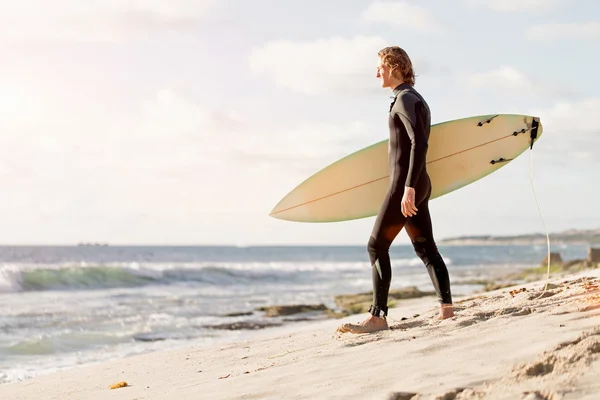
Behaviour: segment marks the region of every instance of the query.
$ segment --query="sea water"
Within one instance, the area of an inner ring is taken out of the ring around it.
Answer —
[[[366,246],[308,247],[165,247],[105,246],[2,246],[0,250],[0,384],[26,379],[50,372],[142,353],[196,344],[213,345],[232,340],[243,340],[255,334],[258,330],[220,329],[221,325],[249,321],[253,326],[294,324],[293,318],[267,317],[257,309],[264,306],[299,304],[322,304],[335,309],[335,295],[371,291],[371,273]],[[490,279],[541,263],[547,252],[547,246],[439,246],[448,266],[455,295],[468,294],[481,289],[481,285],[467,283],[479,279]],[[410,246],[394,245],[390,252],[393,263],[392,289],[413,286],[426,291],[432,291],[431,282],[421,261]],[[564,259],[585,258],[586,246],[564,246],[551,251],[559,251]]]

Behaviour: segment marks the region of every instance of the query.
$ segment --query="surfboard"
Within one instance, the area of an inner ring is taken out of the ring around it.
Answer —
[[[426,165],[432,184],[432,199],[442,196],[481,179],[506,165],[534,144],[542,135],[543,127],[538,117],[515,114],[492,114],[475,116],[434,124],[431,128]],[[345,221],[373,216],[377,214],[389,185],[388,156],[389,138],[345,156],[325,167],[302,182],[281,199],[268,215],[278,219],[301,222],[328,222]]]

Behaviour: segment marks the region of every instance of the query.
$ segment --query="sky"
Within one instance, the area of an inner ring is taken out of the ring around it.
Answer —
[[[433,123],[483,114],[514,113],[540,116],[545,132],[532,150],[482,180],[435,200],[430,205],[436,238],[483,234],[504,235],[544,231],[530,182],[530,171],[547,230],[600,228],[598,192],[600,131],[600,78],[599,73],[600,5],[597,1],[537,0],[378,1],[184,0],[87,0],[23,0],[16,2],[3,0],[0,5],[0,244],[74,244],[87,241],[114,244],[221,244],[228,245],[349,244],[366,245],[375,217],[343,222],[316,224],[277,220],[267,215],[274,205],[301,181],[337,159],[388,137],[387,116],[391,92],[376,80],[377,51],[387,45],[400,45],[411,55],[417,76],[416,87],[431,105]],[[395,243],[408,243],[406,233],[401,233]]]

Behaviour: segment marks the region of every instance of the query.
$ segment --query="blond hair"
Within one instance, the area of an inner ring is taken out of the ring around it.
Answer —
[[[406,51],[398,46],[390,46],[382,49],[377,53],[383,63],[390,68],[392,75],[398,79],[403,79],[405,83],[408,83],[414,86],[415,84],[415,76],[411,60]]]

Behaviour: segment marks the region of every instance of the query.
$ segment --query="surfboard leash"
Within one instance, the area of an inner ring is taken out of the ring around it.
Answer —
[[[550,277],[550,242],[548,230],[538,201],[535,189],[533,178],[533,146],[535,141],[537,137],[537,132],[539,124],[539,118],[534,116],[530,133],[531,142],[529,151],[530,155],[529,159],[530,179],[531,187],[541,220],[545,230],[547,246],[547,269],[546,282],[544,288],[542,292],[536,299],[536,300],[542,297],[545,293],[547,289]]]

